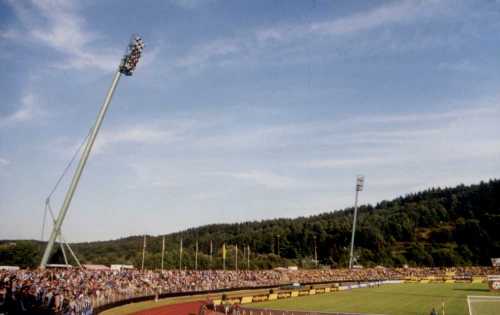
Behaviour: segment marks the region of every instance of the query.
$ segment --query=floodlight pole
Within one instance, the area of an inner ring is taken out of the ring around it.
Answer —
[[[213,244],[211,239],[210,241],[210,269],[214,268],[213,267],[212,265],[213,253]]]
[[[183,247],[183,240],[181,237],[180,241],[179,252],[179,271],[182,271],[182,263]]]
[[[102,106],[98,114],[97,119],[91,133],[77,167],[66,195],[64,201],[53,228],[40,264],[40,268],[44,269],[46,267],[56,239],[61,229],[62,224],[67,213],[81,176],[101,126],[115,90],[121,76],[121,72],[117,71],[114,76],[112,83]]]
[[[145,258],[146,244],[146,235],[144,235],[143,240],[142,258],[141,269],[141,271],[144,271]]]
[[[195,270],[198,270],[198,240],[196,240],[195,247]]]
[[[317,249],[316,236],[316,235],[313,236],[314,242],[314,259],[316,267],[317,269],[318,265]]]
[[[251,269],[250,268],[250,247],[251,246],[247,245],[247,270]]]
[[[235,270],[238,271],[238,246],[236,243],[235,250]]]
[[[43,269],[46,267],[56,239],[61,232],[61,227],[67,213],[81,176],[103,121],[120,78],[122,74],[129,76],[133,74],[141,56],[144,46],[144,42],[139,35],[134,35],[128,46],[127,54],[123,57],[119,67],[115,74],[110,88],[98,114],[95,124],[92,129],[80,159],[65,197],[57,218],[55,222],[40,264],[40,268]]]
[[[161,270],[163,273],[164,267],[164,262],[165,246],[165,234],[162,239],[162,246],[161,263]]]
[[[352,232],[350,251],[349,264],[349,269],[351,269],[353,264],[353,257],[354,245],[355,233],[357,216],[358,200],[358,196],[359,192],[363,189],[364,177],[360,175],[358,175],[356,181],[355,203],[354,208],[354,214]]]

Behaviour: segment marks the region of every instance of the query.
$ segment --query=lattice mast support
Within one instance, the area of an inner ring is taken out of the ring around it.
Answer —
[[[60,232],[64,220],[67,214],[68,210],[89,156],[96,139],[112,98],[122,74],[131,76],[135,69],[141,56],[144,45],[143,40],[138,36],[134,35],[128,47],[127,54],[123,57],[119,67],[114,76],[108,92],[99,112],[95,123],[80,159],[67,192],[53,228],[46,247],[39,267],[43,269],[46,267],[56,240]]]
[[[355,234],[357,217],[358,203],[358,198],[359,192],[363,190],[364,180],[364,176],[358,175],[356,181],[355,199],[354,210],[354,214],[352,232],[351,242],[350,249],[349,265],[349,269],[351,269],[353,265],[353,258]]]

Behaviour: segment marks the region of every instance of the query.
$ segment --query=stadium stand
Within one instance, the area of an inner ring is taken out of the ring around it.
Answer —
[[[458,268],[368,268],[351,270],[347,269],[303,270],[229,271],[212,270],[198,271],[171,271],[158,272],[152,271],[122,270],[118,271],[73,269],[19,270],[0,270],[0,314],[67,314],[90,315],[95,307],[139,297],[156,296],[166,293],[193,293],[202,291],[207,292],[223,289],[268,287],[296,283],[352,282],[354,285],[362,281],[395,280],[415,279],[417,281],[424,279],[443,282],[452,281],[475,281],[485,279],[488,274],[500,274],[500,267],[462,267]],[[314,294],[321,291],[312,288],[295,293],[291,292],[289,296]],[[278,293],[273,293],[273,298],[279,298]],[[450,276],[451,271],[454,276]]]

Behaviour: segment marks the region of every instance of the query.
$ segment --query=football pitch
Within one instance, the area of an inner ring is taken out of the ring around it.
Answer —
[[[308,296],[251,304],[251,308],[285,310],[327,312],[364,313],[371,314],[404,315],[428,315],[434,307],[439,315],[443,314],[443,302],[445,315],[468,315],[467,296],[496,295],[490,292],[486,284],[431,284],[393,284],[372,288],[366,288],[335,292],[321,295]],[[478,305],[481,310],[480,315],[500,315],[500,301]]]

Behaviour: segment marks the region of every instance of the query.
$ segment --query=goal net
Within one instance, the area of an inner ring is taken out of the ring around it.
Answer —
[[[469,311],[469,315],[495,315],[499,314],[500,306],[500,296],[467,296],[467,302]]]

